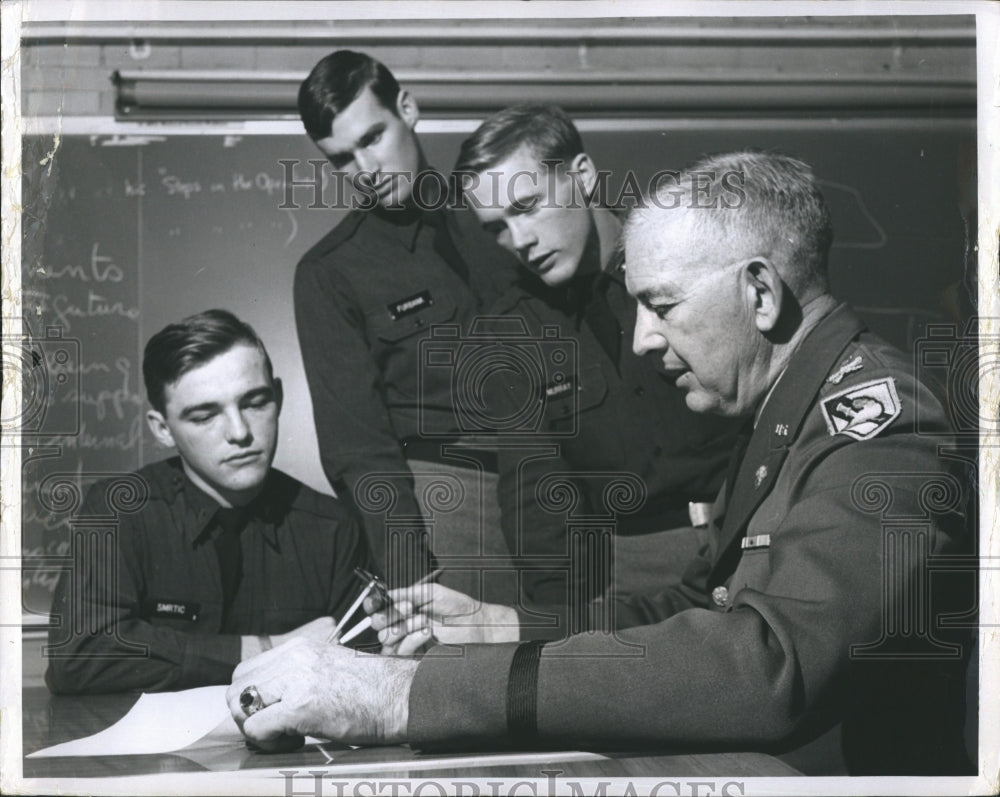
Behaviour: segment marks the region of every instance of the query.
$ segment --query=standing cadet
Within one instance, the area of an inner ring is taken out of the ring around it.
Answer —
[[[626,228],[627,288],[640,301],[633,346],[637,353],[658,350],[691,409],[756,421],[751,438],[713,509],[708,548],[692,562],[680,587],[618,602],[617,633],[589,632],[548,644],[526,641],[513,608],[474,602],[439,585],[398,590],[392,595],[401,612],[414,603],[424,613],[407,618],[417,643],[428,641],[419,622],[433,621],[439,639],[466,643],[458,656],[454,648],[433,647],[420,659],[371,656],[295,640],[238,667],[226,698],[249,738],[265,741],[290,729],[342,741],[483,747],[533,744],[628,749],[643,746],[769,751],[807,774],[957,774],[970,771],[962,749],[963,666],[947,638],[941,611],[956,611],[945,579],[930,578],[931,556],[956,554],[964,537],[963,484],[937,450],[946,443],[947,421],[942,407],[913,374],[912,360],[873,335],[852,311],[829,294],[825,267],[832,236],[827,209],[808,165],[784,156],[737,152],[701,161],[678,181],[679,208],[647,207],[633,213]],[[745,197],[737,208],[716,201],[731,173],[742,174]],[[249,718],[240,709],[240,693],[254,685],[266,707]],[[390,645],[400,638],[380,612],[372,618]],[[876,402],[882,407],[876,416],[860,409]]]
[[[613,524],[614,584],[619,592],[655,591],[675,583],[700,545],[692,526],[707,522],[707,507],[719,489],[736,434],[736,421],[692,413],[685,405],[683,392],[666,379],[653,357],[637,357],[630,351],[637,304],[626,293],[618,245],[622,222],[611,211],[590,200],[600,178],[573,122],[556,106],[521,105],[505,109],[487,119],[462,145],[454,175],[465,182],[464,198],[499,244],[520,257],[521,279],[493,306],[492,312],[506,317],[492,326],[494,334],[515,318],[528,339],[538,341],[545,384],[532,386],[526,372],[498,369],[482,390],[488,398],[513,397],[508,412],[498,409],[497,416],[512,417],[544,389],[543,412],[533,419],[532,435],[500,449],[499,496],[502,526],[508,546],[521,566],[522,593],[530,602],[554,604],[567,602],[566,573],[571,571],[573,602],[600,594],[611,576],[606,523],[595,538],[567,532],[567,524],[607,516]],[[568,511],[546,511],[544,492],[555,500],[566,487],[579,493],[580,501]],[[547,363],[550,348],[569,342],[567,362]],[[614,517],[615,490],[634,495]],[[704,518],[689,515],[690,504],[704,504]],[[505,359],[507,346],[492,349]]]
[[[466,496],[460,507],[436,511],[437,535],[443,523],[489,532],[490,519],[480,515],[476,495],[483,495],[482,506],[496,505],[489,471],[495,472],[495,453],[466,447],[461,458],[442,456],[442,444],[458,436],[451,400],[451,373],[440,369],[421,370],[420,347],[433,325],[452,324],[464,328],[509,285],[517,265],[480,231],[471,214],[443,210],[444,178],[429,168],[414,130],[420,114],[415,97],[400,87],[385,65],[363,54],[342,49],[322,59],[300,86],[299,109],[307,133],[333,165],[360,189],[371,209],[355,209],[301,259],[295,275],[294,298],[298,335],[310,390],[323,470],[335,489],[359,508],[375,558],[393,584],[410,583],[426,572],[428,555],[423,522],[436,513],[427,503],[435,490],[414,490],[414,471],[443,474],[462,483],[456,494]]]

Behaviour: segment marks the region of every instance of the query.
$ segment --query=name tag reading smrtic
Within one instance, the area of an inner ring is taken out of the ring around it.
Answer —
[[[152,619],[169,619],[197,621],[200,610],[200,603],[173,599],[159,598],[152,598],[144,601],[145,614]]]

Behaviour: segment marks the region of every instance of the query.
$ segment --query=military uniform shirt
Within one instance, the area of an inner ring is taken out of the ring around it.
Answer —
[[[146,466],[136,474],[148,487],[148,499],[133,513],[115,514],[108,509],[113,480],[94,484],[76,518],[83,524],[103,519],[98,528],[112,530],[116,550],[115,571],[108,573],[108,562],[85,551],[76,551],[73,569],[62,573],[55,592],[47,684],[56,693],[91,693],[136,690],[174,690],[228,682],[240,659],[242,635],[283,634],[326,614],[339,620],[361,590],[352,568],[372,562],[359,523],[339,500],[317,493],[276,469],[272,469],[260,494],[245,508],[246,524],[241,533],[242,576],[225,621],[221,572],[213,538],[219,505],[186,477],[178,457]]]
[[[436,324],[466,332],[473,318],[512,282],[515,271],[513,260],[480,230],[470,211],[441,213],[434,221],[417,211],[354,211],[302,258],[296,271],[294,297],[298,335],[311,396],[322,465],[327,478],[340,495],[355,502],[360,512],[376,562],[386,562],[385,515],[420,517],[407,460],[407,442],[423,439],[447,441],[459,432],[452,407],[451,369],[444,367],[427,368],[421,361],[421,344],[428,341]],[[392,501],[385,505],[367,499],[367,489],[356,495],[360,480],[371,475],[391,486]],[[449,261],[447,249],[434,243],[440,235],[434,224],[446,226],[450,241],[466,268]]]
[[[739,422],[694,412],[687,408],[683,392],[665,377],[654,354],[638,357],[631,351],[637,304],[627,293],[619,267],[598,274],[579,276],[565,286],[549,287],[531,277],[517,284],[494,306],[494,313],[505,317],[493,327],[517,319],[526,328],[525,340],[511,344],[535,347],[544,377],[542,409],[534,432],[499,450],[499,497],[503,530],[510,550],[541,570],[522,573],[523,595],[535,603],[556,603],[567,600],[566,568],[557,563],[569,554],[568,519],[604,515],[614,518],[615,534],[639,534],[689,525],[688,502],[711,502],[720,488]],[[540,483],[544,489],[558,473],[578,483],[582,501],[569,512],[557,512],[542,506],[535,489]],[[533,386],[520,373],[498,370],[485,389],[508,397],[512,409],[532,401]],[[635,501],[616,512],[604,488],[623,474],[628,481],[622,495],[634,490]],[[566,362],[552,363],[552,354],[568,341]]]
[[[961,647],[952,647],[940,611],[970,607],[953,601],[945,574],[935,572],[928,605],[906,604],[906,591],[928,578],[929,557],[952,556],[965,549],[963,478],[950,472],[955,460],[938,458],[938,446],[948,444],[948,424],[939,402],[913,375],[911,360],[870,333],[850,310],[842,305],[822,320],[800,346],[763,409],[733,485],[720,491],[706,548],[686,572],[683,586],[654,595],[632,596],[618,604],[616,633],[584,633],[542,646],[535,670],[511,665],[525,644],[465,645],[462,657],[441,656],[435,647],[422,660],[411,686],[408,737],[416,746],[530,744],[532,734],[511,735],[511,713],[537,695],[532,729],[542,745],[628,749],[643,746],[767,751],[780,755],[805,774],[953,774],[963,771],[962,720],[965,681]],[[926,613],[930,637],[887,625],[887,612]],[[912,532],[912,551],[925,554],[904,556],[890,532]]]

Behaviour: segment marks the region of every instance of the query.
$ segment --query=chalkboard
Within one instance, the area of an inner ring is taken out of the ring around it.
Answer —
[[[140,136],[28,137],[23,147],[23,327],[32,340],[26,373],[37,383],[36,427],[23,448],[23,498],[24,608],[27,615],[46,616],[60,555],[65,555],[74,500],[52,486],[69,480],[81,492],[99,475],[127,472],[168,453],[156,448],[145,428],[140,368],[142,347],[149,336],[174,319],[211,307],[227,307],[252,324],[266,342],[286,393],[276,465],[318,489],[329,490],[319,466],[309,398],[295,335],[291,295],[295,264],[302,254],[341,219],[345,210],[314,206],[312,189],[299,187],[287,195],[283,161],[298,161],[291,174],[300,182],[312,176],[317,152],[303,135],[155,135]],[[640,187],[659,169],[679,167],[702,153],[749,147],[778,149],[808,160],[823,180],[838,237],[830,261],[834,294],[856,305],[874,329],[902,347],[911,347],[928,321],[961,321],[971,310],[970,240],[974,242],[975,126],[843,127],[832,120],[826,125],[713,125],[657,129],[655,125],[585,130],[585,144],[600,169],[609,170],[608,196],[615,199],[632,178]],[[429,161],[450,167],[464,132],[424,134]]]

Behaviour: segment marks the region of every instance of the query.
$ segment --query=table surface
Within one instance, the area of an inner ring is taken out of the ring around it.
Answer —
[[[668,755],[654,752],[598,753],[584,751],[432,754],[417,752],[403,746],[352,749],[338,744],[308,745],[293,753],[267,754],[251,751],[242,742],[201,748],[193,746],[172,754],[24,759],[24,778],[84,778],[192,772],[231,772],[258,769],[326,769],[349,778],[492,777],[545,779],[545,770],[559,770],[559,778],[631,777],[691,777],[712,776],[761,777],[792,776],[801,774],[773,756],[754,752],[673,753]],[[49,746],[91,735],[115,723],[127,713],[138,697],[137,693],[85,696],[53,696],[44,688],[25,688],[22,697],[23,723],[23,751],[25,755]]]

